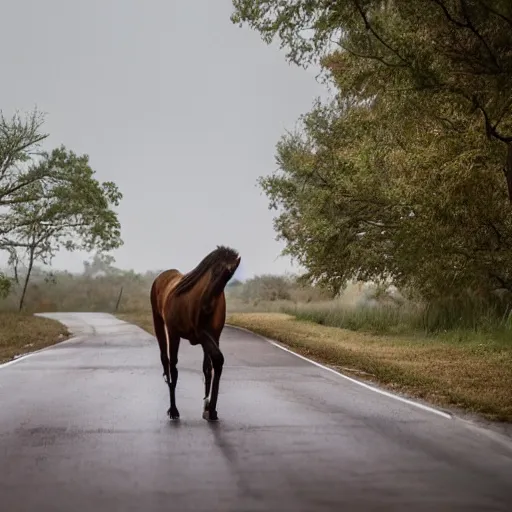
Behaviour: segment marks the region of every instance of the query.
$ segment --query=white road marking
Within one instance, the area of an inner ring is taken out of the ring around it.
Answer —
[[[70,337],[60,342],[57,342],[53,344],[35,351],[27,353],[20,355],[14,359],[11,360],[4,363],[0,364],[0,369],[2,369],[19,362],[33,356],[54,348],[59,345],[63,345],[72,342],[76,341],[81,338],[79,336],[71,335]]]
[[[447,419],[453,419],[452,415],[434,408],[389,392],[375,387],[361,381],[352,378],[346,375],[295,352],[287,348],[275,341],[241,327],[226,324],[226,326],[246,332],[261,338],[272,345],[312,364],[322,369],[330,372],[338,376],[348,380],[358,385],[377,393],[427,411]]]
[[[18,362],[34,355],[40,352],[40,350],[34,352],[22,355],[4,363],[0,364],[0,369],[2,369],[7,367]]]

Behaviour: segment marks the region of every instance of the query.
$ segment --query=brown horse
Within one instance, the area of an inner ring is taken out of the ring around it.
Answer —
[[[165,271],[158,275],[153,282],[150,295],[155,333],[159,344],[161,361],[170,394],[170,406],[168,413],[171,419],[179,419],[179,412],[176,406],[175,392],[178,376],[177,364],[180,338],[187,339],[193,345],[201,344],[204,353],[203,366],[205,389],[203,419],[214,421],[218,419],[216,408],[221,374],[224,361],[224,357],[219,347],[220,336],[225,324],[226,306],[224,291],[226,285],[234,274],[240,263],[240,256],[236,251],[228,247],[218,246],[216,250],[207,255],[194,269],[185,275],[174,269]]]

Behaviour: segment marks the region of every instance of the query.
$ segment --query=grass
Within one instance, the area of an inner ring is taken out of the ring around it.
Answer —
[[[152,315],[150,310],[138,310],[140,311],[126,312],[116,314],[117,318],[124,321],[134,324],[140,327],[154,336],[155,335],[154,330]]]
[[[322,325],[347,329],[357,331],[371,332],[377,334],[403,334],[418,328],[421,317],[421,311],[409,307],[383,306],[372,308],[368,307],[362,308],[344,307],[335,301],[327,301],[310,304],[299,304],[292,307],[288,306],[283,307],[281,311],[299,319]]]
[[[6,312],[0,312],[0,363],[6,362],[21,354],[35,351],[54,344],[66,338],[70,334],[65,326],[54,320],[30,315]]]
[[[328,364],[342,371],[360,376],[383,385],[389,389],[422,399],[439,406],[456,407],[466,411],[483,415],[485,419],[512,422],[512,343],[491,335],[454,331],[435,336],[409,335],[379,335],[320,325],[298,319],[290,315],[270,313],[233,313],[228,320],[232,325],[240,326],[281,342],[299,353]]]
[[[512,422],[512,343],[505,338],[495,337],[490,333],[479,333],[472,331],[451,331],[434,336],[415,334],[385,335],[327,326],[299,319],[292,315],[281,313],[261,313],[233,312],[228,315],[228,323],[245,328],[281,342],[297,352],[351,375],[380,384],[388,389],[421,399],[439,406],[460,408],[465,411],[478,414],[489,420]],[[153,334],[151,314],[147,311],[119,314],[121,319],[134,323]]]
[[[378,304],[372,307],[364,306],[357,307],[344,305],[342,301],[335,300],[304,304],[285,304],[281,306],[280,312],[289,314],[297,318],[328,326],[346,328],[350,330],[372,332],[378,334],[408,334],[412,332],[430,334],[436,334],[440,332],[491,332],[496,336],[506,339],[512,339],[512,315],[510,310],[502,305],[476,301],[447,299],[426,305],[407,301],[402,304]],[[235,312],[251,312],[239,310]],[[267,309],[264,311],[273,312]]]

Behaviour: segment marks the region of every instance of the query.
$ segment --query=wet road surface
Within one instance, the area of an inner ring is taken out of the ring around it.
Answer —
[[[277,511],[512,511],[512,446],[456,419],[448,419],[371,391],[276,348],[259,337],[226,326],[221,343],[226,359],[218,403],[220,422],[211,424],[202,419],[202,350],[182,341],[179,354],[177,400],[182,420],[171,423],[166,416],[168,392],[162,376],[156,340],[142,330],[105,314],[54,314],[80,336],[0,369],[0,509],[7,512],[158,511]]]

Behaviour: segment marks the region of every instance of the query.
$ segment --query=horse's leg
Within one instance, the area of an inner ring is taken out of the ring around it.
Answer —
[[[205,382],[204,408],[205,413],[209,408],[209,398],[211,386],[212,374],[212,364],[211,359],[203,345],[204,358],[203,356],[203,370]]]
[[[177,368],[179,347],[180,343],[180,337],[170,337],[167,327],[166,330],[166,338],[168,346],[168,352],[170,364],[170,379],[169,383],[170,401],[170,406],[168,413],[171,419],[179,419],[180,415],[176,406],[175,391],[178,379],[178,372]]]
[[[170,382],[170,367],[169,360],[167,354],[167,338],[164,321],[158,313],[154,312],[153,313],[154,330],[158,343],[159,343],[161,363],[163,368],[163,375],[168,385]]]
[[[218,344],[209,333],[203,332],[202,341],[202,345],[206,354],[208,354],[211,360],[213,368],[213,381],[211,391],[211,396],[208,408],[203,411],[203,418],[212,421],[216,421],[218,418],[216,408],[219,389],[219,385],[224,362],[224,357],[220,349]]]

